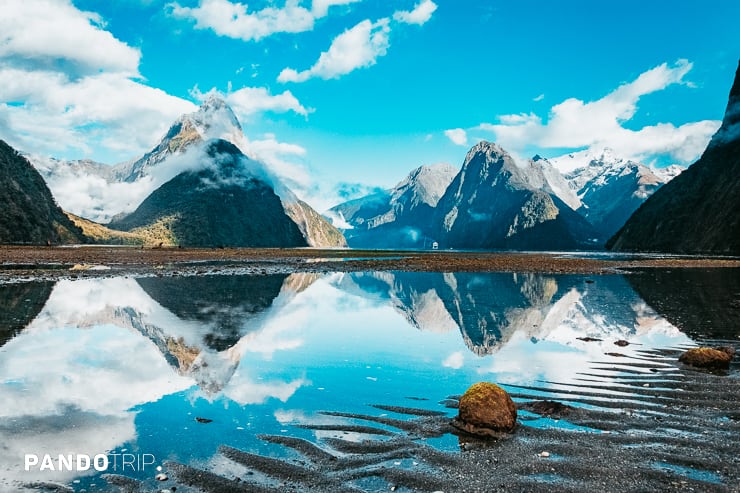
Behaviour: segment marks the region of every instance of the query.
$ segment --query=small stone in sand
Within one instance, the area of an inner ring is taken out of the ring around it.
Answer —
[[[544,451],[540,453],[539,456],[543,458],[548,458],[550,457],[550,453],[546,451]]]

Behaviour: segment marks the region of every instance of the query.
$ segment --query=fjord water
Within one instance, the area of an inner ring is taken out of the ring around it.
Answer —
[[[0,285],[0,444],[0,491],[39,481],[54,481],[93,491],[106,482],[94,472],[24,471],[24,454],[153,454],[157,464],[173,460],[226,475],[239,469],[216,452],[220,444],[270,456],[285,456],[289,451],[258,439],[257,434],[284,434],[316,441],[337,432],[300,428],[306,424],[334,423],[341,419],[319,413],[325,411],[381,415],[373,404],[422,408],[456,414],[439,403],[482,379],[507,384],[512,391],[527,386],[554,389],[577,382],[583,373],[598,373],[595,361],[612,365],[602,378],[618,373],[624,358],[652,348],[684,348],[701,338],[736,339],[739,275],[737,270],[661,270],[598,276],[500,273],[434,273],[378,272],[244,276],[97,278]],[[148,480],[157,473],[152,467],[144,470],[108,471]],[[450,434],[433,441],[436,447],[455,451],[458,439]],[[612,395],[605,390],[594,399],[608,401]],[[627,347],[614,346],[619,339],[631,342]],[[547,426],[536,420],[524,426]]]

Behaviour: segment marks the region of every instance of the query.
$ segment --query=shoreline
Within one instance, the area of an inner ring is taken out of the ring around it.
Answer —
[[[392,250],[232,248],[220,249],[143,248],[111,246],[39,247],[21,246],[0,246],[0,282],[20,282],[29,278],[56,279],[87,277],[109,277],[119,275],[156,275],[275,274],[298,272],[312,272],[321,273],[341,271],[478,272],[516,272],[562,274],[612,274],[638,269],[667,268],[740,268],[740,258],[649,254],[614,254],[615,258],[605,258],[592,252],[501,252]]]

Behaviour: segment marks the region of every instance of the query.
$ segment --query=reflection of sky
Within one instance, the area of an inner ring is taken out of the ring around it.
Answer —
[[[100,453],[122,445],[155,455],[159,460],[172,459],[204,465],[214,463],[217,446],[222,443],[251,451],[277,453],[255,438],[256,433],[284,433],[312,438],[326,435],[289,427],[293,424],[334,420],[316,414],[320,409],[377,414],[368,404],[384,404],[443,409],[436,401],[464,391],[472,382],[485,380],[524,385],[539,381],[568,382],[596,361],[608,359],[604,352],[633,353],[635,346],[616,348],[614,340],[626,338],[644,348],[682,344],[690,340],[648,308],[619,276],[600,276],[596,283],[586,284],[581,276],[542,277],[502,275],[404,274],[402,282],[390,272],[373,279],[352,274],[335,274],[316,279],[288,277],[279,295],[262,315],[245,323],[240,340],[221,353],[208,347],[204,336],[218,328],[191,320],[182,320],[148,296],[134,280],[122,278],[59,282],[44,309],[25,331],[0,349],[0,414],[5,424],[0,427],[0,463],[12,465],[1,480],[38,479],[11,467],[22,464],[22,453]],[[480,323],[497,319],[507,334],[484,357],[473,353],[460,333],[471,329],[458,323]],[[178,367],[164,340],[179,339],[198,356],[190,368]],[[519,292],[518,305],[501,307],[499,290],[505,290],[509,299]],[[214,420],[206,426],[193,421],[197,415]],[[582,336],[603,338],[603,342],[579,342]],[[455,304],[449,303],[445,290],[454,289]],[[374,281],[372,294],[361,288],[367,281]],[[56,474],[51,479],[70,480],[71,474]]]

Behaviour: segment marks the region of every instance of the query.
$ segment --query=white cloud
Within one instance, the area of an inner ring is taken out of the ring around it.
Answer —
[[[598,149],[610,147],[623,156],[644,159],[656,155],[664,154],[684,164],[692,162],[699,156],[721,122],[708,120],[676,126],[671,123],[661,123],[636,130],[626,128],[622,125],[633,118],[637,111],[640,98],[674,84],[689,84],[683,80],[693,65],[685,60],[680,60],[674,65],[662,64],[643,73],[634,81],[623,84],[602,98],[591,102],[570,98],[552,107],[546,122],[535,113],[500,116],[497,124],[483,123],[476,129],[494,133],[496,142],[515,152],[522,151],[528,146],[536,146],[544,148],[578,148],[589,147]]]
[[[394,13],[393,17],[395,21],[411,24],[422,25],[426,23],[437,9],[437,5],[431,0],[422,0],[416,5],[412,11],[398,11]]]
[[[444,133],[454,144],[462,146],[466,145],[468,140],[467,133],[464,129],[460,128],[445,130]]]
[[[545,97],[545,95],[543,94],[541,94],[534,98],[533,97],[533,101],[537,102],[542,101]]]
[[[119,72],[129,75],[138,75],[140,52],[113,37],[111,33],[101,29],[102,20],[97,14],[76,9],[69,0],[4,0],[2,7],[3,14],[0,18],[0,60],[10,60],[14,64],[27,67],[54,67],[63,60],[67,63],[67,68],[84,73],[94,73],[100,70]]]
[[[283,8],[267,7],[261,10],[251,11],[246,3],[232,2],[228,0],[201,0],[198,7],[184,7],[177,3],[172,3],[168,5],[174,17],[195,20],[195,29],[210,29],[219,35],[247,41],[262,39],[276,33],[298,33],[312,30],[316,19],[326,16],[330,6],[354,3],[361,0],[314,0],[311,10],[299,5],[299,0],[287,0]]]
[[[0,65],[0,100],[19,103],[0,105],[0,113],[10,132],[7,137],[11,144],[26,151],[51,154],[73,151],[77,153],[91,154],[94,147],[102,147],[121,157],[128,157],[153,145],[152,137],[163,134],[169,123],[182,113],[192,111],[195,107],[192,103],[132,80],[119,74],[103,73],[75,79],[61,72],[24,70]]]
[[[328,12],[329,7],[337,5],[345,5],[362,1],[360,0],[314,0],[312,3],[312,11],[315,17],[318,18],[326,16]]]
[[[291,68],[284,69],[278,76],[278,82],[303,82],[311,78],[318,77],[324,79],[332,79],[349,73],[359,68],[364,68],[374,65],[379,57],[385,55],[389,46],[389,39],[390,27],[388,18],[383,18],[376,22],[365,20],[345,31],[334,39],[328,51],[322,53],[316,63],[309,69],[299,72]]]
[[[197,100],[203,102],[210,96],[215,94],[223,98],[242,121],[246,121],[250,116],[267,111],[278,113],[283,113],[291,111],[301,115],[306,116],[312,111],[303,106],[295,96],[288,90],[273,96],[266,87],[244,87],[235,91],[229,91],[225,93],[221,93],[214,88],[204,94],[195,87],[191,92],[191,96]]]
[[[67,0],[12,0],[3,4],[3,14],[0,18],[0,99],[0,115],[5,137],[10,144],[23,150],[36,153],[61,153],[72,151],[89,155],[96,149],[105,148],[110,156],[129,157],[151,145],[152,135],[159,135],[165,131],[169,122],[180,114],[193,109],[193,104],[137,81],[140,52],[115,38],[102,27],[102,21],[97,14],[79,11]]]

